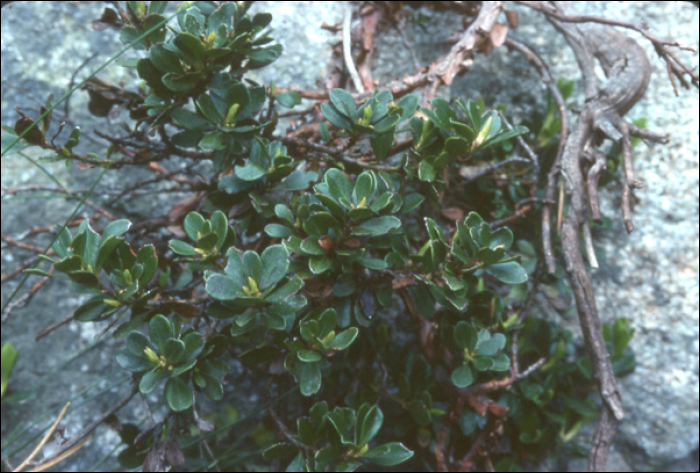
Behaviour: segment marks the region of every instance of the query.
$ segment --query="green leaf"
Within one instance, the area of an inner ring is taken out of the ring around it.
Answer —
[[[315,362],[313,363],[299,363],[299,376],[300,388],[302,395],[308,397],[318,392],[321,386],[321,374],[319,366],[320,362]]]
[[[149,56],[154,66],[162,72],[179,74],[183,73],[183,69],[177,54],[165,48],[160,44],[154,44],[149,51]]]
[[[367,202],[372,199],[376,191],[376,179],[371,172],[365,171],[359,175],[355,183],[355,186],[353,192],[353,201],[357,206],[363,199]]]
[[[489,338],[485,338],[478,343],[476,350],[479,355],[486,356],[492,356],[496,354],[499,350],[505,347],[506,341],[505,337],[502,333],[497,333]]]
[[[305,350],[299,350],[296,354],[299,360],[303,362],[316,362],[321,360],[322,358],[321,354],[317,351],[304,349]]]
[[[2,343],[1,350],[1,364],[0,387],[0,398],[4,397],[6,391],[9,383],[9,379],[12,370],[16,362],[19,353],[13,347],[12,343]]]
[[[301,105],[301,97],[299,93],[291,91],[287,91],[289,92],[284,92],[276,95],[275,98],[283,107],[288,108],[292,108],[297,105]]]
[[[342,443],[348,445],[355,445],[354,437],[350,434],[351,429],[355,426],[356,420],[355,411],[350,408],[346,408],[336,407],[333,411],[326,414],[326,417],[331,423],[340,437]]]
[[[201,149],[205,151],[209,151],[220,150],[226,148],[226,143],[227,137],[224,133],[220,132],[216,132],[205,135],[199,142],[197,146]]]
[[[477,344],[478,336],[476,329],[469,323],[465,321],[460,321],[455,327],[453,334],[455,342],[460,349],[474,350]]]
[[[119,246],[124,243],[124,240],[117,239],[114,235],[110,235],[106,240],[101,243],[100,248],[98,252],[97,257],[95,264],[94,270],[97,275],[104,264],[117,248]]]
[[[217,125],[222,123],[223,117],[219,110],[216,106],[213,100],[210,96],[206,94],[202,94],[196,102],[197,107],[207,119],[213,124]]]
[[[205,52],[205,47],[199,39],[191,34],[187,33],[180,33],[174,38],[173,42],[178,49],[181,57],[184,61],[198,69],[201,67]]]
[[[217,242],[216,244],[217,248],[222,248],[225,242],[228,235],[229,226],[227,218],[225,214],[220,210],[216,210],[212,215],[210,220],[212,225],[212,229],[217,236]]]
[[[466,387],[472,384],[474,380],[473,375],[471,369],[468,365],[462,364],[457,368],[453,371],[451,377],[453,382],[457,387],[462,388]]]
[[[143,266],[143,273],[138,278],[141,288],[145,287],[151,280],[155,274],[158,268],[158,259],[154,245],[146,245],[140,249],[137,255],[137,261]]]
[[[203,216],[197,212],[192,211],[187,214],[184,220],[183,226],[185,231],[190,239],[196,242],[202,237],[201,233],[205,220]]]
[[[402,444],[398,442],[391,442],[380,446],[370,450],[362,456],[364,458],[373,463],[383,466],[393,466],[403,462],[409,459],[413,456],[413,452],[407,448]]]
[[[149,334],[151,342],[159,354],[165,354],[165,345],[167,341],[173,337],[173,329],[169,320],[161,314],[157,314],[149,321]]]
[[[309,267],[310,271],[314,274],[321,274],[329,270],[332,266],[332,260],[325,256],[312,256],[309,260]]]
[[[104,304],[104,300],[108,298],[103,295],[99,295],[93,297],[76,309],[73,315],[73,319],[83,322],[91,321],[99,317],[109,311],[113,311],[115,308],[111,306]]]
[[[301,168],[295,170],[290,174],[281,182],[274,187],[275,190],[284,190],[293,191],[306,190],[312,182],[315,182],[318,178],[318,174],[313,171],[307,171]]]
[[[242,290],[243,284],[237,284],[232,278],[219,274],[213,274],[207,279],[206,288],[207,293],[212,297],[219,300],[233,300],[245,296]]]
[[[170,240],[169,245],[173,252],[177,254],[187,256],[198,255],[193,246],[185,242],[178,240]]]
[[[125,349],[131,354],[137,357],[144,358],[145,360],[144,349],[150,345],[148,338],[142,334],[138,332],[130,332],[127,336],[125,342]]]
[[[278,59],[282,51],[282,45],[277,44],[266,48],[254,49],[249,56],[249,60],[246,66],[250,69],[254,69],[266,66]]]
[[[323,102],[320,107],[323,114],[326,119],[332,124],[336,127],[348,131],[352,130],[352,122],[347,118],[339,113],[330,103]]]
[[[234,170],[236,176],[245,181],[254,181],[259,179],[267,174],[267,169],[263,168],[249,160],[245,166],[236,166]]]
[[[337,335],[333,340],[328,346],[329,349],[338,350],[343,350],[347,348],[351,345],[358,335],[359,331],[356,327],[351,327]]]
[[[135,372],[147,371],[153,369],[154,365],[149,360],[142,356],[140,357],[132,354],[125,350],[119,350],[116,355],[116,360],[120,367],[127,370]]]
[[[382,235],[388,233],[391,229],[400,228],[401,222],[399,219],[393,216],[383,216],[369,220],[354,228],[351,233],[354,235]]]
[[[211,123],[207,120],[188,110],[181,108],[176,108],[169,113],[175,123],[183,127],[188,130],[195,131],[207,131],[212,129]]]
[[[486,356],[480,356],[473,359],[472,363],[475,369],[479,371],[484,371],[492,368],[493,364],[493,358]]]
[[[249,276],[257,283],[261,283],[261,276],[263,269],[263,262],[259,255],[255,251],[248,250],[243,253],[242,258],[242,262],[244,270],[243,276]],[[247,286],[247,278],[244,282]],[[278,247],[282,245],[274,245]],[[286,270],[286,263],[285,264],[285,272]],[[286,251],[286,248],[282,247]]]
[[[489,244],[489,248],[494,249],[499,246],[503,246],[505,250],[509,250],[512,245],[513,241],[513,235],[510,229],[506,227],[502,227],[492,233]]]
[[[528,276],[522,267],[517,262],[511,261],[513,262],[499,263],[486,267],[486,272],[503,282],[509,284],[518,284],[526,282],[528,280]]]
[[[292,235],[294,233],[292,229],[283,225],[277,224],[269,224],[265,226],[265,233],[273,238],[285,238]]]
[[[349,181],[342,171],[335,168],[331,168],[325,173],[324,180],[327,184],[330,195],[338,201],[342,199],[349,200],[351,199],[352,187]]]
[[[202,351],[205,345],[205,341],[203,336],[199,333],[195,332],[190,332],[183,337],[183,341],[185,346],[181,361],[185,362],[189,362],[197,358],[197,357]]]
[[[248,284],[247,277],[247,273],[243,261],[241,252],[235,248],[231,247],[227,252],[227,264],[224,270],[228,276],[238,288],[242,288],[243,286]]]
[[[286,274],[289,264],[288,258],[289,256],[288,251],[283,245],[272,245],[265,249],[261,255],[262,265],[261,277],[257,280],[259,288],[263,290],[279,282]]]
[[[126,232],[130,228],[131,224],[130,220],[124,219],[120,219],[111,222],[105,227],[102,233],[100,240],[100,246],[102,246],[107,239],[111,236],[119,237]]]
[[[265,302],[275,303],[280,302],[283,300],[299,291],[304,284],[302,279],[298,277],[294,277],[289,283],[284,284],[277,288],[270,294],[265,298]]]
[[[170,408],[175,411],[182,411],[190,407],[193,402],[193,397],[192,392],[185,381],[178,377],[174,377],[169,379],[165,387],[165,393],[167,402]]]
[[[382,161],[384,159],[391,148],[394,138],[394,134],[393,129],[392,131],[370,137],[370,144],[372,149],[375,154],[378,161]]]
[[[163,354],[169,364],[177,364],[182,358],[184,354],[185,350],[185,345],[183,341],[170,338],[165,342]]]
[[[418,172],[418,176],[421,181],[432,182],[435,178],[436,174],[434,169],[432,165],[426,161],[422,161],[419,166]]]
[[[262,313],[263,318],[267,326],[271,329],[280,331],[286,329],[286,321],[282,314],[281,314],[267,310]]]
[[[357,414],[357,427],[358,431],[357,436],[357,446],[359,447],[363,446],[373,439],[381,428],[384,419],[382,411],[375,405],[371,406],[367,403],[363,403],[360,407]]]
[[[498,143],[514,137],[529,132],[528,128],[524,126],[518,126],[509,131],[506,132],[489,139],[481,145],[484,147],[488,147]]]
[[[353,123],[357,123],[358,117],[357,108],[354,99],[350,93],[342,89],[336,88],[331,91],[329,95],[330,100],[337,110],[339,112],[349,118]]]
[[[150,371],[144,374],[139,383],[139,391],[142,393],[147,394],[151,392],[154,388],[159,380],[163,379],[169,375],[169,373],[163,370],[159,370],[155,371]]]
[[[374,270],[378,270],[385,269],[389,266],[384,260],[378,259],[368,258],[364,258],[366,259],[361,259],[356,262],[365,267]]]

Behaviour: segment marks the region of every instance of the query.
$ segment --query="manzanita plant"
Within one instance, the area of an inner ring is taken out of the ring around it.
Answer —
[[[178,7],[175,23],[165,23],[166,2],[131,2],[101,20],[120,17],[121,39],[143,53],[140,59],[128,63],[143,85],[136,91],[90,85],[91,110],[98,115],[116,105],[127,108],[141,137],[160,135],[139,145],[115,140],[104,157],[77,154],[81,131],[77,127],[63,145],[47,138],[51,113],[36,121],[22,115],[13,129],[4,129],[3,140],[24,136],[11,150],[33,145],[53,153],[49,160],[77,161],[92,167],[120,167],[139,163],[128,145],[158,161],[173,156],[211,162],[211,171],[191,197],[173,207],[165,242],[154,227],[141,225],[139,234],[130,233],[131,221],[122,217],[105,224],[83,220],[74,231],[57,225],[52,257],[43,257],[75,290],[92,296],[73,313],[80,322],[105,321],[121,344],[115,362],[132,373],[140,392],[162,398],[169,411],[156,425],[121,436],[129,447],[120,458],[125,465],[167,466],[193,472],[206,465],[191,440],[211,438],[206,448],[220,466],[247,472],[257,468],[227,454],[224,407],[240,398],[239,381],[255,379],[252,385],[278,395],[297,384],[301,397],[288,396],[268,413],[263,429],[273,434],[245,440],[247,448],[266,450],[262,458],[287,471],[349,471],[405,464],[410,470],[445,461],[445,454],[465,456],[465,466],[486,438],[507,437],[511,440],[485,452],[500,462],[495,471],[512,471],[514,458],[534,458],[571,439],[595,409],[576,386],[594,383],[590,361],[571,361],[577,349],[567,331],[524,315],[534,286],[542,283],[551,299],[568,297],[558,275],[543,278],[532,242],[537,231],[513,217],[518,236],[493,215],[513,214],[525,199],[536,201],[537,170],[520,160],[506,163],[507,175],[484,174],[464,195],[499,195],[492,203],[467,199],[453,206],[460,168],[467,163],[504,163],[515,148],[513,138],[528,135],[526,126],[509,127],[501,113],[485,109],[483,101],[433,99],[419,108],[420,95],[379,89],[364,95],[334,87],[308,114],[317,139],[303,141],[283,133],[277,106],[294,109],[306,96],[249,80],[245,73],[276,61],[282,50],[269,35],[270,13],[248,14],[250,2],[186,2]],[[620,374],[630,370],[634,360],[626,347],[633,332],[622,322],[605,331],[613,363]],[[556,132],[545,122],[537,139]],[[56,273],[32,268],[28,273],[57,277]],[[3,395],[6,381],[3,347]],[[141,243],[149,232],[154,243]]]

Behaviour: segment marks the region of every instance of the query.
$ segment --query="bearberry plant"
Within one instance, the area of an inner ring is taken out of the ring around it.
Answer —
[[[120,434],[127,448],[118,456],[126,469],[143,465],[143,471],[200,471],[213,465],[224,471],[370,471],[390,467],[412,471],[454,465],[468,471],[481,461],[498,471],[514,471],[519,461],[545,458],[559,446],[576,453],[573,435],[597,414],[594,401],[585,395],[595,384],[590,362],[557,324],[525,316],[534,292],[543,288],[552,301],[569,298],[560,267],[555,275],[543,275],[536,224],[523,217],[543,199],[538,187],[540,170],[535,160],[522,158],[524,138],[537,143],[542,156],[553,155],[554,120],[534,122],[535,129],[509,125],[504,106],[492,111],[480,100],[433,98],[427,102],[408,85],[353,94],[338,84],[326,93],[303,93],[253,81],[248,72],[272,64],[283,52],[270,35],[270,13],[249,14],[250,2],[183,2],[172,21],[163,15],[168,2],[130,1],[106,10],[100,22],[120,28],[122,41],[140,52],[139,59],[122,63],[139,77],[135,84],[120,88],[92,77],[81,86],[90,94],[90,110],[99,117],[129,111],[128,136],[105,133],[112,145],[102,154],[80,154],[81,132],[76,126],[65,140],[50,136],[52,101],[50,97],[37,120],[23,115],[13,128],[3,127],[3,154],[36,145],[49,153],[48,160],[110,169],[149,165],[168,176],[186,171],[164,171],[159,163],[206,164],[197,180],[186,180],[190,194],[167,210],[168,217],[152,225],[124,206],[111,222],[102,217],[57,226],[46,266],[26,273],[69,279],[73,291],[90,295],[72,316],[83,323],[105,322],[102,336],[116,338],[115,364],[131,373],[138,390],[166,406],[143,425],[123,424]],[[621,321],[604,331],[617,375],[631,371],[634,359],[626,348],[632,331]],[[253,388],[268,408],[255,431],[231,431],[236,404],[250,395]],[[305,134],[289,123],[289,117],[304,117]],[[3,347],[3,395],[7,383]]]

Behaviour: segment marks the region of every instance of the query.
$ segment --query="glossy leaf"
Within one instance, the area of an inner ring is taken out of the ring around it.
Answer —
[[[167,341],[173,337],[173,329],[169,320],[164,316],[160,314],[156,314],[149,322],[149,334],[151,342],[159,354],[165,354],[165,345]]]
[[[451,377],[453,382],[457,387],[462,388],[466,387],[472,384],[474,380],[473,374],[471,368],[467,365],[463,364],[456,368],[452,373]]]
[[[401,443],[397,442],[391,442],[380,446],[370,450],[361,456],[373,463],[383,466],[393,466],[401,463],[409,459],[413,456],[413,451],[410,450]]]
[[[168,380],[165,387],[165,393],[167,402],[170,408],[175,411],[181,411],[190,407],[193,402],[193,396],[191,390],[185,381],[178,377],[173,377]]]
[[[358,335],[359,331],[356,327],[351,327],[337,335],[333,340],[328,346],[329,349],[338,350],[343,350],[347,348],[351,345]]]
[[[358,410],[357,415],[357,446],[363,446],[373,439],[380,429],[383,423],[384,417],[382,412],[377,405],[371,406],[365,402]]]
[[[289,256],[288,251],[283,245],[272,245],[265,249],[261,255],[262,265],[262,269],[260,278],[258,282],[259,288],[263,290],[279,282],[286,274],[289,264],[288,258]]]
[[[486,272],[503,282],[509,284],[520,284],[525,282],[529,279],[523,268],[515,261],[494,264],[486,268]]]
[[[299,363],[299,378],[301,393],[307,397],[312,395],[318,392],[321,386],[321,374],[318,361],[314,363]]]

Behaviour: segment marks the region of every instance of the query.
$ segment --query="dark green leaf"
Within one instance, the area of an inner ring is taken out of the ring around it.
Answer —
[[[519,284],[527,281],[528,277],[523,268],[516,262],[512,261],[513,262],[500,263],[492,265],[486,268],[486,272],[503,282],[509,284]]]
[[[192,406],[193,398],[192,392],[185,381],[178,377],[173,377],[166,382],[165,391],[166,399],[170,408],[175,411],[182,411]]]
[[[505,336],[500,333],[495,333],[492,337],[483,339],[478,344],[476,348],[478,354],[484,356],[492,356],[496,354],[499,350],[505,347],[506,341]]]
[[[300,277],[295,277],[288,283],[282,285],[276,289],[264,299],[268,302],[275,303],[280,302],[283,300],[299,291],[303,285],[303,281]]]
[[[142,393],[147,394],[151,392],[159,380],[163,379],[170,374],[162,370],[157,371],[151,371],[144,374],[139,384],[139,391]]]
[[[388,233],[391,229],[400,228],[401,222],[399,219],[393,216],[383,216],[369,220],[354,228],[351,233],[354,235],[382,235]]]
[[[314,363],[299,363],[299,378],[301,393],[307,397],[317,393],[321,386],[321,373],[319,367],[319,362]]]
[[[280,104],[286,108],[292,108],[297,105],[301,104],[301,97],[299,93],[291,91],[286,92],[282,93],[276,95],[275,98]]]
[[[186,362],[190,362],[196,359],[197,357],[202,351],[205,345],[205,341],[203,336],[199,333],[195,332],[190,332],[184,336],[182,340],[184,343],[185,348],[182,357],[181,361]]]
[[[183,357],[185,350],[185,345],[183,341],[170,338],[165,342],[163,354],[169,364],[177,364]]]
[[[357,446],[363,446],[373,439],[381,428],[384,419],[382,411],[375,405],[371,406],[367,403],[364,403],[359,409],[357,415],[357,427],[358,431],[357,436]]]
[[[321,274],[328,270],[332,267],[332,260],[325,256],[312,256],[309,260],[309,267],[310,271],[314,274]]]
[[[265,226],[265,231],[270,237],[275,238],[285,238],[293,234],[293,230],[283,225],[277,224],[269,224]]]
[[[293,191],[306,190],[312,182],[315,182],[318,178],[318,173],[311,171],[307,171],[300,168],[291,173],[281,182],[274,187],[275,190],[284,190]]]
[[[283,245],[272,245],[265,249],[261,255],[262,265],[262,271],[258,285],[261,291],[279,282],[286,274],[289,264],[288,258],[289,256],[288,251]]]
[[[350,433],[351,429],[355,426],[356,420],[355,411],[350,408],[346,408],[336,407],[332,412],[328,412],[326,416],[333,426],[340,437],[342,443],[348,445],[354,445],[355,441],[353,437]]]
[[[229,277],[219,274],[212,274],[206,282],[206,292],[212,297],[219,300],[232,300],[245,296],[242,290],[243,284],[237,284]]]
[[[135,372],[147,371],[153,369],[154,365],[144,357],[140,357],[132,354],[125,350],[119,350],[116,355],[116,360],[120,367],[127,370]]]
[[[205,47],[199,39],[193,35],[188,33],[180,33],[174,38],[173,42],[178,49],[183,60],[196,68],[201,67],[204,56],[206,50]]]
[[[159,354],[165,354],[165,345],[167,341],[173,337],[173,329],[169,320],[164,316],[160,314],[156,314],[149,322],[149,334],[151,342]]]
[[[472,384],[474,380],[472,371],[468,365],[461,365],[453,371],[451,377],[453,382],[457,387],[462,388],[466,387]]]
[[[149,56],[153,65],[162,72],[179,74],[183,73],[183,69],[177,54],[165,48],[159,44],[154,44],[149,51]]]
[[[426,161],[422,161],[419,166],[418,171],[418,175],[420,180],[428,182],[435,180],[436,174],[434,169],[432,165]]]
[[[95,296],[77,308],[73,315],[73,319],[83,322],[92,321],[107,312],[115,309],[114,307],[104,304],[105,296],[99,295],[100,296]]]
[[[299,350],[296,354],[299,360],[303,362],[316,362],[321,360],[323,358],[319,352],[313,350],[309,350],[305,349],[306,350]]]
[[[372,449],[363,455],[363,457],[373,463],[383,466],[392,466],[403,462],[409,459],[413,456],[413,452],[407,448],[402,444],[398,442],[391,442]]]
[[[332,103],[339,112],[349,118],[354,124],[358,119],[357,108],[354,100],[351,94],[344,90],[336,88],[330,92],[329,97]]]
[[[172,249],[174,253],[181,255],[189,256],[199,254],[195,250],[193,246],[189,244],[179,240],[170,240],[169,243],[170,248]]]
[[[453,335],[455,342],[460,349],[474,350],[477,344],[478,336],[476,329],[472,325],[465,321],[460,321],[455,327]]]
[[[375,154],[378,161],[382,161],[387,155],[393,143],[394,135],[394,131],[390,131],[385,133],[376,135],[370,137],[370,144],[372,149]]]
[[[337,335],[333,340],[328,346],[329,349],[338,350],[343,350],[347,348],[351,345],[358,335],[359,331],[356,327],[351,327]]]
[[[321,104],[321,110],[325,118],[332,124],[338,128],[346,130],[352,130],[352,122],[347,118],[339,113],[331,104],[325,102]]]

